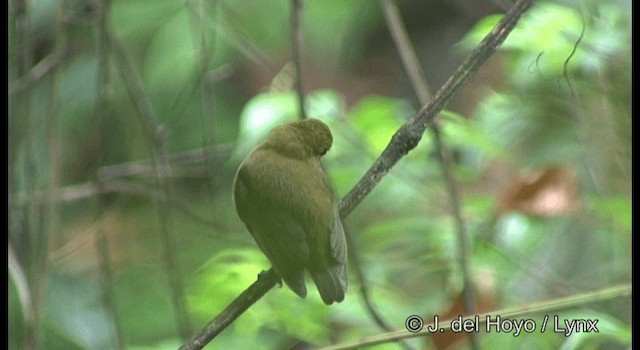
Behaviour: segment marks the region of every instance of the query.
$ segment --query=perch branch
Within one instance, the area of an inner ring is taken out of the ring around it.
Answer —
[[[435,117],[447,104],[458,90],[467,82],[488,59],[504,41],[515,26],[520,18],[532,5],[534,0],[519,0],[493,29],[472,52],[457,70],[438,91],[430,103],[422,107],[412,119],[404,123],[393,136],[390,142],[380,156],[355,186],[343,199],[340,204],[340,213],[342,217],[348,216],[373,189],[395,164],[418,144],[424,132]]]
[[[215,318],[205,326],[203,330],[190,339],[189,342],[179,348],[179,350],[194,350],[201,349],[212,340],[215,336],[221,332],[254,303],[265,295],[279,280],[278,276],[272,268],[268,272],[263,272],[258,276],[258,280],[242,293],[226,308]]]
[[[417,115],[406,123],[396,132],[388,146],[352,190],[344,197],[339,206],[341,217],[345,218],[354,210],[397,162],[401,158],[416,147],[428,125],[450,100],[453,96],[473,75],[496,50],[506,38],[526,10],[530,8],[534,0],[519,0],[487,36],[482,41],[451,77],[436,94],[434,99],[418,111]],[[200,349],[204,346],[249,307],[265,294],[264,289],[268,290],[276,284],[277,278],[259,278],[256,282],[180,349]],[[219,324],[214,321],[222,319],[231,321]],[[258,288],[260,293],[250,292]],[[242,302],[241,306],[235,305]],[[268,274],[274,272],[270,270]]]

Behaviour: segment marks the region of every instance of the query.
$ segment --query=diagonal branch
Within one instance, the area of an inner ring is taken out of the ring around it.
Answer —
[[[184,345],[179,348],[179,350],[194,350],[201,349],[220,333],[252,305],[266,294],[280,279],[272,268],[266,272],[264,271],[258,275],[258,280],[254,283],[242,293],[201,331],[193,337]]]
[[[435,117],[448,103],[455,94],[479,69],[505,40],[520,18],[532,5],[534,0],[519,0],[493,29],[472,52],[457,70],[439,90],[429,104],[423,106],[413,118],[401,126],[383,152],[356,185],[342,200],[339,207],[340,213],[343,218],[349,215],[375,187],[395,164],[418,144],[424,132]]]
[[[489,58],[504,41],[522,16],[532,5],[534,0],[519,0],[488,35],[484,39],[436,94],[433,100],[422,108],[414,117],[403,125],[394,135],[391,141],[381,155],[356,185],[341,201],[339,207],[342,218],[347,217],[363,200],[397,162],[417,145],[427,127],[455,94]],[[180,348],[186,350],[201,349],[218,334],[277,283],[277,278],[259,278],[254,284],[237,298],[211,322],[203,329]],[[230,320],[218,325],[215,320]],[[274,273],[272,268],[266,275],[270,276]],[[256,294],[256,290],[262,291]]]

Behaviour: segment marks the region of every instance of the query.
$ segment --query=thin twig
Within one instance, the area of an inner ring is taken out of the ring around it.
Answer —
[[[126,86],[133,99],[146,135],[151,145],[158,176],[159,184],[168,200],[156,201],[160,223],[165,255],[164,255],[171,292],[171,297],[176,313],[176,320],[180,337],[185,340],[189,338],[190,330],[190,322],[185,303],[182,281],[182,277],[177,260],[176,244],[172,233],[170,199],[172,194],[171,185],[168,180],[171,170],[165,144],[167,132],[160,123],[151,103],[147,96],[140,76],[127,52],[121,43],[109,34],[110,43],[114,50],[116,61]]]
[[[440,134],[440,130],[434,122],[432,130],[436,144],[440,144],[438,155],[442,165],[443,175],[447,186],[447,190],[452,212],[456,225],[458,249],[458,261],[463,279],[463,311],[465,315],[470,315],[475,314],[475,304],[474,299],[475,287],[471,275],[468,256],[469,256],[468,239],[465,222],[462,218],[460,205],[459,192],[455,180],[451,171],[451,159],[450,154],[444,145]],[[478,333],[473,332],[468,333],[471,349],[475,350],[480,348],[478,338]]]
[[[572,97],[575,101],[576,98],[573,86],[572,87],[571,80],[569,74],[568,67],[569,63],[577,51],[578,47],[582,41],[585,33],[586,27],[584,16],[581,16],[582,26],[581,31],[573,46],[572,50],[568,56],[565,60],[563,64],[563,76],[568,86]]]
[[[61,160],[63,152],[59,136],[59,116],[60,112],[59,108],[60,80],[61,73],[59,68],[55,68],[52,72],[51,83],[49,113],[49,118],[47,119],[48,143],[47,142],[50,165],[49,182],[47,188],[48,192],[58,187],[60,182],[61,174]],[[64,14],[67,8],[67,0],[61,0],[58,4],[55,35],[55,47],[54,54],[62,55],[67,49],[68,44],[66,26],[64,19]],[[47,234],[52,240],[61,237],[57,233],[59,230],[59,215],[56,203],[50,202],[46,205],[47,211]],[[52,243],[55,247],[56,242]]]
[[[503,249],[499,242],[490,241],[482,238],[479,241],[479,243],[492,251],[494,255],[499,256],[506,260],[510,264],[514,266],[516,271],[522,271],[534,281],[532,282],[541,286],[545,289],[556,295],[569,295],[577,292],[577,290],[569,285],[568,280],[564,279],[555,271],[549,268],[541,268],[531,257],[511,249]]]
[[[460,206],[460,195],[454,178],[451,171],[452,163],[449,151],[442,139],[439,123],[435,120],[432,125],[431,129],[439,157],[443,175],[446,185],[452,213],[456,226],[459,263],[463,278],[463,310],[465,315],[475,314],[474,297],[474,288],[468,265],[468,241],[465,222],[462,218]],[[414,49],[410,42],[404,25],[394,0],[380,0],[390,32],[395,43],[407,74],[412,84],[413,90],[421,105],[426,105],[431,97],[430,89],[427,82]],[[471,349],[479,349],[478,334],[471,331],[469,335]]]
[[[340,204],[340,215],[345,218],[375,187],[395,164],[418,144],[424,132],[435,117],[448,103],[457,91],[468,81],[503,42],[526,10],[530,8],[534,0],[519,0],[494,28],[473,51],[457,70],[440,89],[430,103],[422,107],[412,119],[404,123],[393,136],[390,142],[382,153],[370,168],[349,193],[343,199]]]
[[[95,113],[95,123],[97,130],[102,130],[96,133],[94,150],[98,158],[99,165],[104,163],[104,153],[107,136],[104,131],[104,127],[108,121],[107,111],[109,103],[109,84],[110,64],[109,60],[110,52],[109,42],[107,34],[107,27],[106,18],[110,4],[110,0],[95,0],[93,3],[96,16],[97,26],[97,91],[98,95]],[[102,299],[113,326],[112,330],[116,350],[125,348],[125,343],[122,325],[116,309],[113,273],[110,262],[110,253],[107,233],[102,220],[97,220],[99,223],[95,243],[99,257],[102,280]],[[105,197],[101,194],[97,199],[97,207],[96,216],[101,216],[107,206]],[[97,181],[97,188],[101,187],[101,183]]]
[[[16,290],[17,296],[19,300],[23,315],[26,324],[31,324],[33,321],[33,305],[30,288],[24,271],[12,247],[11,241],[8,244],[8,271],[10,280],[13,280]]]
[[[215,2],[211,1],[205,1],[206,5],[212,3],[224,10],[225,16],[220,16],[218,21],[214,21],[209,23],[213,28],[228,44],[236,49],[240,52],[253,63],[263,67],[275,69],[274,60],[263,50],[251,41],[247,35],[242,36],[233,31],[238,27],[237,23],[241,22],[243,16],[235,13],[233,8],[224,1]],[[236,20],[231,24],[230,19]]]
[[[163,192],[147,185],[121,181],[113,181],[103,182],[99,180],[81,184],[54,189],[48,191],[36,192],[30,197],[19,197],[13,206],[18,207],[26,205],[33,202],[38,205],[47,203],[70,202],[110,193],[116,193],[131,196],[136,196],[155,201],[170,201],[171,205],[186,216],[212,228],[220,228],[219,222],[202,217],[196,213],[185,203],[174,198],[169,199]]]
[[[190,0],[188,3],[191,10],[194,32],[194,36],[199,36],[198,57],[198,78],[200,82],[201,96],[201,111],[200,120],[201,124],[202,148],[217,144],[218,120],[215,112],[216,100],[216,96],[214,90],[217,79],[210,79],[211,65],[211,59],[210,48],[215,46],[213,39],[217,36],[213,34],[210,40],[207,35],[207,22],[211,21],[215,22],[215,18],[209,18],[209,12],[204,1],[197,1]],[[219,177],[219,173],[212,171],[215,167],[215,162],[211,160],[206,168],[207,178],[209,182],[208,191],[209,196],[213,198],[214,191],[220,181]],[[211,6],[211,10],[215,16],[217,6],[217,0]]]
[[[71,202],[88,198],[107,193],[119,193],[149,198],[154,200],[159,199],[162,194],[151,187],[139,184],[121,181],[113,181],[105,182],[99,181],[100,185],[97,185],[95,181],[85,183],[55,188],[48,191],[33,192],[30,196],[26,195],[19,196],[15,202],[15,206],[25,205],[29,203],[41,204],[48,203]]]
[[[586,146],[589,142],[585,126],[585,122],[581,116],[584,113],[581,113],[582,104],[582,100],[579,94],[577,94],[571,80],[569,68],[569,64],[576,53],[580,45],[586,45],[582,42],[587,28],[584,11],[584,7],[581,12],[581,19],[582,25],[580,33],[578,37],[575,41],[572,50],[563,63],[563,77],[566,82],[571,95],[571,99],[572,103],[570,105],[572,119],[576,126],[577,134],[581,143],[582,143]],[[584,163],[593,185],[597,193],[602,193],[603,182],[601,177],[596,170],[597,167],[594,163],[593,157],[591,156],[592,152],[584,152]]]
[[[354,269],[360,283],[360,293],[366,309],[377,325],[382,329],[388,332],[391,332],[395,330],[380,314],[370,298],[368,284],[364,275],[362,267],[360,265],[360,258],[354,242],[351,233],[347,224],[343,223],[346,238],[348,244],[349,260]],[[413,347],[407,342],[401,339],[398,343],[406,349],[413,349]]]
[[[340,214],[343,219],[353,211],[397,162],[401,158],[414,148],[419,141],[423,132],[435,116],[449,101],[457,90],[461,88],[490,56],[494,53],[498,46],[503,42],[514,27],[522,15],[532,4],[534,0],[519,0],[491,32],[484,39],[439,91],[431,102],[420,110],[414,118],[406,123],[398,130],[385,150],[354,188],[340,203]],[[181,349],[200,349],[224,329],[230,322],[218,326],[212,321],[189,341]],[[244,303],[241,307],[229,307],[221,312],[214,321],[219,319],[234,320],[245,310],[258,300],[266,292],[259,294],[248,293],[248,289],[242,295],[242,302],[237,299],[233,302]],[[259,279],[249,288],[272,288],[277,281],[266,279]]]
[[[414,49],[409,39],[404,23],[397,7],[393,0],[380,0],[379,2],[382,8],[391,35],[398,52],[402,60],[403,66],[410,81],[415,94],[418,99],[419,103],[423,106],[427,104],[432,94]]]
[[[64,58],[64,53],[56,51],[46,56],[30,69],[26,75],[18,79],[16,82],[12,83],[9,89],[9,96],[11,97],[24,91],[28,88],[51,72],[63,62]]]
[[[31,303],[32,316],[25,325],[25,341],[23,346],[26,350],[42,348],[41,326],[43,305],[44,283],[45,279],[41,277],[42,260],[47,256],[42,254],[43,240],[47,238],[39,234],[43,232],[41,207],[31,203],[21,208],[20,235],[15,235],[19,256],[23,256],[27,282],[31,295]],[[27,122],[26,134],[22,144],[26,156],[21,165],[24,174],[21,180],[27,193],[31,194],[36,191],[37,181],[36,176],[40,173],[36,167],[37,163],[35,158],[36,154],[37,124],[35,114],[30,106],[31,96],[25,92],[17,100],[15,113]],[[16,31],[19,44],[16,68],[18,76],[25,75],[28,70],[32,69],[33,59],[32,36],[29,17],[29,2],[24,0],[13,1],[15,13]]]
[[[485,324],[489,320],[495,322],[498,315],[502,320],[511,319],[517,319],[527,316],[556,313],[563,310],[571,309],[594,303],[620,298],[627,298],[631,296],[632,288],[631,284],[626,284],[591,292],[587,292],[580,294],[509,308],[476,315],[472,315],[462,318],[463,324],[466,320],[470,320],[479,326]],[[454,319],[448,320],[440,320],[436,326],[434,323],[422,324],[420,331],[410,332],[406,330],[377,335],[354,342],[335,345],[321,348],[323,350],[359,349],[368,346],[390,342],[399,339],[428,336],[434,334],[434,329],[438,328],[438,332],[451,329],[452,323]],[[553,326],[550,322],[545,326],[541,323],[533,326],[537,328],[535,331],[551,331]]]
[[[225,143],[205,148],[201,148],[182,152],[174,153],[168,155],[168,163],[172,166],[195,164],[209,161],[214,164],[217,160],[226,158],[232,153],[235,147],[235,143]],[[138,176],[150,174],[154,171],[152,161],[144,160],[103,167],[98,170],[98,178],[103,181],[121,177]]]
[[[302,80],[302,63],[301,65],[303,38],[301,24],[301,20],[303,4],[303,0],[292,0],[291,29],[291,41],[292,59],[295,69],[295,87],[298,97],[299,115],[300,119],[304,119],[307,117],[305,107],[305,101]]]

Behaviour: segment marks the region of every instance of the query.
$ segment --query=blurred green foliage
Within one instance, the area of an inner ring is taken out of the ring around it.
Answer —
[[[296,118],[298,106],[289,59],[290,1],[180,1],[112,0],[108,8],[109,57],[98,56],[95,1],[10,1],[9,15],[9,244],[18,259],[9,262],[9,349],[23,349],[30,340],[30,326],[35,312],[40,349],[110,349],[115,347],[115,314],[126,349],[174,349],[183,343],[177,330],[170,274],[179,270],[194,334],[270,267],[233,210],[230,189],[236,166],[274,125]],[[461,210],[470,240],[471,273],[481,297],[488,297],[495,310],[630,282],[631,265],[631,155],[631,25],[627,2],[576,2],[575,6],[542,0],[527,13],[496,56],[504,61],[493,74],[501,77],[499,87],[489,89],[468,116],[452,108],[440,114],[444,140],[454,155],[453,171],[462,193]],[[428,131],[417,148],[405,156],[347,219],[371,300],[380,314],[397,330],[409,315],[444,315],[463,289],[455,227],[435,143]],[[317,77],[338,71],[342,81],[358,80],[358,69],[385,47],[378,31],[385,26],[379,7],[371,1],[307,0],[302,7],[306,71],[311,71],[305,106],[309,115],[326,121],[335,139],[324,163],[339,198],[347,194],[389,142],[395,131],[420,108],[406,95],[389,96],[327,84]],[[293,348],[303,341],[315,346],[351,341],[381,333],[361,302],[361,284],[351,266],[348,297],[341,304],[325,307],[313,287],[304,301],[284,287],[272,290],[215,339],[207,348]],[[483,348],[577,348],[627,347],[631,346],[629,300],[618,300],[560,313],[565,318],[599,318],[600,333],[565,337],[551,332],[521,335],[485,334],[480,337]],[[579,196],[577,211],[545,216],[513,211],[499,213],[498,200],[516,175],[558,164],[575,169]],[[164,217],[156,203],[163,190],[154,165],[154,145],[125,75],[119,47],[138,73],[146,100],[166,134],[165,149],[172,159],[169,229],[176,242],[168,248],[161,237]],[[453,51],[463,58],[501,17],[494,15],[481,19]],[[98,242],[101,234],[107,239],[112,273],[113,305],[106,303]],[[54,65],[34,81],[25,78],[43,68],[37,64],[50,58]],[[95,116],[101,94],[105,99],[105,120],[99,123]],[[177,255],[177,266],[168,266],[167,248]],[[111,189],[107,195],[96,194],[97,181]],[[99,85],[98,72],[107,68],[106,85]],[[56,47],[65,42],[65,55],[55,58]],[[431,340],[414,339],[409,342],[420,348]],[[20,277],[27,281],[27,291],[19,289]],[[61,23],[57,7],[65,3]],[[375,348],[400,348],[396,343]]]

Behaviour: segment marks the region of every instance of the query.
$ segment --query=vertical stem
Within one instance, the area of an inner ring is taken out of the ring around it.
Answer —
[[[349,227],[343,219],[342,219],[349,252],[349,260],[354,269],[360,283],[360,292],[365,308],[375,323],[383,330],[391,333],[396,330],[379,314],[369,295],[369,287],[362,268],[360,264],[360,258],[350,231]],[[409,350],[414,348],[405,340],[403,339],[398,341],[399,345]]]
[[[42,342],[41,332],[42,281],[40,277],[40,262],[44,257],[40,256],[41,245],[39,232],[41,232],[40,213],[41,206],[32,202],[24,205],[20,210],[22,215],[19,216],[20,223],[18,229],[22,231],[15,235],[18,245],[19,256],[23,257],[22,263],[26,270],[26,276],[31,304],[29,308],[32,310],[31,317],[25,320],[26,334],[25,349],[39,349]],[[23,167],[23,178],[15,179],[19,186],[24,186],[27,196],[31,196],[36,191],[37,181],[36,161],[35,154],[36,127],[37,123],[30,107],[31,98],[30,89],[26,88],[17,97],[15,113],[20,116],[13,120],[26,120],[26,133],[21,147],[24,147],[25,158],[18,166]],[[15,9],[15,14],[18,56],[16,64],[17,76],[21,77],[26,76],[33,65],[33,57],[31,45],[31,31],[28,14],[29,5],[27,0],[17,0],[12,3]]]
[[[468,241],[465,222],[462,218],[460,206],[460,196],[456,182],[451,171],[452,164],[449,151],[442,140],[439,123],[435,119],[431,129],[438,152],[444,180],[445,180],[452,213],[456,226],[459,263],[463,278],[463,310],[467,316],[475,313],[473,293],[474,289],[468,265]],[[388,26],[401,58],[407,74],[411,82],[414,91],[421,105],[426,105],[431,97],[431,93],[418,59],[408,37],[406,30],[394,0],[380,0]],[[471,349],[479,349],[477,334],[469,333]]]
[[[97,21],[97,91],[98,95],[95,116],[96,133],[94,150],[98,161],[97,169],[104,165],[105,161],[103,156],[106,150],[106,126],[110,117],[108,113],[110,96],[109,89],[109,51],[110,51],[107,34],[106,16],[110,5],[110,0],[94,0],[94,4]],[[105,310],[112,322],[110,329],[114,339],[114,348],[123,349],[125,342],[121,324],[117,312],[115,300],[115,292],[113,274],[110,262],[110,253],[107,233],[104,227],[104,220],[99,218],[106,209],[105,195],[98,194],[97,199],[98,205],[96,215],[99,221],[95,244],[100,260],[100,271],[102,278],[102,297]],[[97,182],[97,186],[102,187],[101,183]]]
[[[300,119],[304,119],[307,118],[305,107],[304,91],[302,81],[302,72],[301,63],[303,39],[302,40],[301,18],[302,14],[303,0],[292,0],[292,15],[291,36],[292,58],[295,68],[295,89],[298,95],[299,112]]]
[[[201,118],[202,148],[204,149],[217,143],[217,135],[218,123],[215,108],[216,105],[214,89],[217,77],[212,73],[210,50],[215,46],[215,42],[208,38],[207,21],[211,21],[215,22],[215,10],[218,2],[214,0],[210,5],[213,13],[210,18],[205,0],[189,0],[188,4],[191,10],[192,15],[193,29],[194,37],[199,37],[198,53],[199,75],[201,94]],[[208,187],[209,195],[213,198],[214,191],[220,181],[218,175],[214,170],[215,166],[213,158],[208,161],[209,165],[206,167],[207,177],[210,185]],[[211,38],[215,38],[216,33],[212,33]]]
[[[51,167],[48,187],[48,191],[51,193],[58,187],[60,182],[61,162],[61,152],[58,132],[59,112],[59,91],[60,69],[57,65],[53,70],[51,78],[51,83],[49,113],[49,117],[47,121],[48,141],[48,150]],[[56,57],[64,57],[67,46],[66,27],[64,21],[64,16],[67,0],[60,0],[57,13],[55,39],[55,45]],[[59,220],[56,203],[52,201],[47,204],[47,234],[51,239],[55,239],[59,224]]]
[[[120,42],[110,36],[110,40],[121,75],[137,109],[139,118],[151,146],[160,187],[165,195],[160,199],[156,199],[156,203],[161,227],[161,238],[163,242],[165,267],[167,271],[171,293],[171,298],[176,314],[176,320],[179,333],[182,339],[186,341],[190,335],[190,322],[184,300],[181,271],[178,265],[177,248],[172,232],[171,209],[170,205],[172,196],[172,189],[169,181],[171,170],[165,146],[167,133],[163,125],[159,121],[152,104],[147,96],[140,76],[127,52]]]

